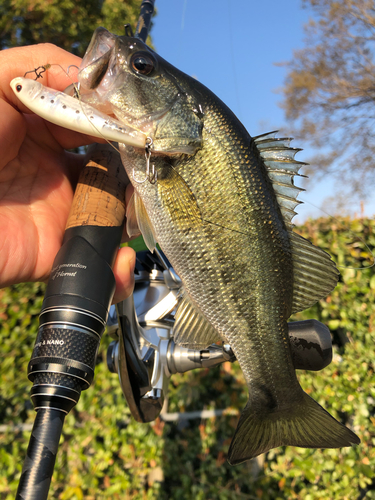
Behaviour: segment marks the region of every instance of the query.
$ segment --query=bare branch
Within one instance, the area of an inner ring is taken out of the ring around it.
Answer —
[[[288,118],[294,125],[294,135],[310,142],[312,146],[324,149],[318,157],[322,171],[334,170],[329,162],[335,162],[335,169],[339,168],[341,176],[346,175],[356,190],[362,184],[368,188],[374,182],[372,174],[375,164],[375,0],[303,0],[303,4],[312,8],[315,15],[305,28],[306,40],[306,47],[295,52],[293,60],[285,64],[289,70],[283,88],[284,99],[282,105]],[[358,182],[358,175],[362,178],[364,182]]]

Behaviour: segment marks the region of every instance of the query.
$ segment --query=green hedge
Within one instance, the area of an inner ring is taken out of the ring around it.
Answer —
[[[320,373],[298,372],[302,387],[337,418],[351,426],[362,440],[361,446],[336,450],[315,450],[287,447],[270,451],[264,459],[230,467],[226,461],[226,454],[239,417],[230,415],[205,420],[195,419],[182,424],[157,421],[151,424],[137,424],[131,417],[120,388],[116,375],[109,373],[105,361],[106,349],[111,339],[105,336],[101,346],[94,384],[89,390],[83,392],[79,403],[66,419],[49,498],[62,500],[143,499],[195,499],[259,499],[270,500],[287,499],[318,500],[375,498],[375,348],[375,268],[370,266],[373,260],[370,250],[375,251],[375,222],[371,220],[339,220],[322,219],[306,223],[299,232],[329,252],[338,264],[344,266],[339,284],[328,298],[293,319],[316,318],[330,326],[336,347],[333,362]],[[37,330],[37,321],[42,302],[44,286],[37,284],[22,284],[0,291],[1,346],[0,391],[0,424],[33,423],[34,415],[28,393],[31,385],[27,378],[26,372]],[[216,369],[195,371],[182,375],[174,375],[170,381],[169,412],[228,408],[239,410],[245,405],[247,397],[242,374],[237,364],[226,363]],[[29,432],[16,432],[12,429],[0,435],[0,500],[9,500],[14,498],[29,437]]]

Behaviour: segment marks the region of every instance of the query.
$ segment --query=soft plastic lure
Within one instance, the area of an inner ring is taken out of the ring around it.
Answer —
[[[21,102],[32,111],[46,120],[50,122],[61,126],[68,129],[110,141],[115,141],[126,145],[144,149],[146,144],[147,137],[144,133],[123,124],[117,120],[97,110],[88,104],[81,101],[64,93],[44,86],[37,81],[21,77],[17,77],[11,81],[10,86]]]

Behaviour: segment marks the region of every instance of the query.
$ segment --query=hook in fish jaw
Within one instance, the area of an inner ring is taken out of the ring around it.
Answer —
[[[152,184],[156,184],[157,180],[157,172],[154,164],[150,165],[150,160],[152,152],[153,142],[152,137],[147,137],[145,145],[146,170],[146,174],[144,180],[137,180],[135,177],[135,170],[133,167],[133,179],[137,184],[142,184],[148,180]]]
[[[74,96],[72,97],[78,98],[79,96],[80,82],[75,83],[73,82],[72,82],[74,86],[75,92]],[[79,66],[72,64],[73,65],[69,65],[66,71],[67,76],[70,78],[70,77],[69,73],[71,68],[74,68],[78,70],[79,73],[80,69]]]

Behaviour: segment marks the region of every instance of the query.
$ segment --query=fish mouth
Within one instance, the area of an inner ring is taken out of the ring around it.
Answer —
[[[81,63],[78,75],[79,97],[82,101],[88,104],[111,117],[115,117],[123,123],[151,137],[155,131],[158,123],[168,114],[179,99],[177,90],[175,98],[166,105],[158,109],[141,114],[135,115],[117,105],[118,100],[112,98],[119,89],[127,87],[126,83],[128,63],[128,52],[133,50],[142,51],[142,46],[139,40],[131,37],[114,35],[104,28],[98,28],[94,33],[89,46]],[[71,95],[76,94],[76,87],[70,85],[65,92]],[[158,63],[155,58],[155,66]],[[140,48],[136,49],[139,44]]]
[[[79,77],[79,82],[83,89],[94,90],[100,85],[108,69],[109,62],[113,49],[115,46],[117,37],[104,28],[101,27],[96,29],[84,56],[80,66]]]
[[[98,28],[95,32],[81,64],[78,75],[79,99],[95,108],[109,117],[114,117],[123,124],[136,130],[153,140],[153,152],[170,155],[185,153],[192,154],[201,146],[201,119],[196,113],[196,105],[193,98],[174,75],[169,73],[168,63],[139,39],[133,37],[113,35],[104,28]]]

